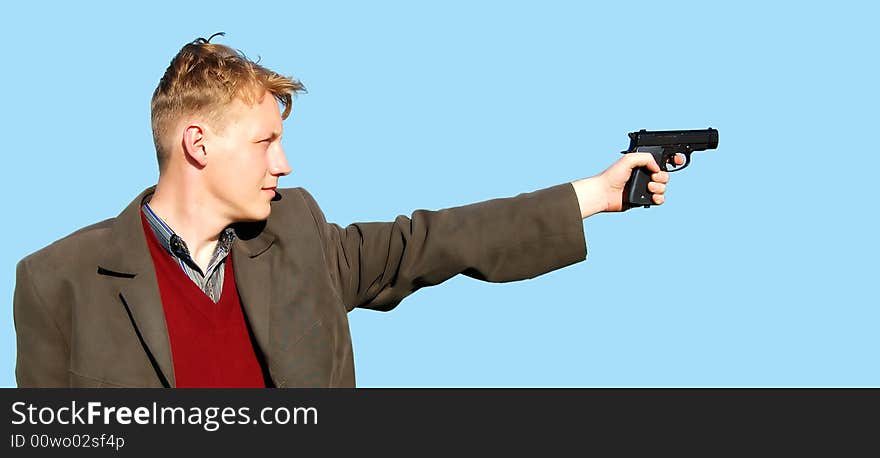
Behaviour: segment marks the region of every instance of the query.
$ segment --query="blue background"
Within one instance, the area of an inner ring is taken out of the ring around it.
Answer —
[[[600,173],[628,146],[627,131],[717,127],[721,135],[719,149],[696,154],[688,170],[673,175],[665,205],[586,219],[587,261],[526,281],[495,285],[460,276],[412,295],[391,313],[357,310],[350,314],[358,386],[880,386],[877,280],[876,149],[878,89],[876,2],[614,2],[439,2],[432,4],[357,2],[150,2],[141,6],[114,4],[55,4],[33,1],[5,5],[0,25],[3,46],[0,117],[3,159],[0,295],[0,386],[14,386],[15,338],[11,311],[16,261],[82,226],[113,216],[158,177],[149,124],[149,97],[173,55],[189,40],[224,30],[228,35],[218,40],[305,84],[309,92],[298,97],[285,127],[285,146],[293,171],[280,185],[307,187],[332,222],[387,221],[417,209],[438,209],[531,191]]]

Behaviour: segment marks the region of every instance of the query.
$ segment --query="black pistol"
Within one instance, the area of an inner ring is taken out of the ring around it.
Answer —
[[[691,152],[717,148],[718,142],[718,130],[711,128],[700,130],[648,131],[644,129],[629,133],[630,143],[629,149],[621,153],[646,152],[652,154],[661,170],[672,172],[681,170],[689,166]],[[624,189],[624,208],[642,205],[646,208],[654,204],[652,194],[647,187],[651,179],[652,172],[647,167],[640,167],[634,170]],[[677,154],[682,154],[686,161],[680,167],[675,164],[674,159]]]

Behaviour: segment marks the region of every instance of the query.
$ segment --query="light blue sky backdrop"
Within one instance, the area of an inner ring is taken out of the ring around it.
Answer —
[[[640,130],[719,128],[719,149],[695,154],[692,166],[673,176],[665,206],[593,217],[584,222],[589,253],[587,261],[528,281],[495,285],[460,276],[411,296],[391,313],[357,310],[350,315],[359,386],[880,386],[877,279],[877,80],[876,3],[870,2],[346,2],[146,2],[142,5],[33,2],[6,4],[0,22],[3,47],[0,116],[4,162],[1,194],[3,216],[0,266],[0,386],[14,386],[15,340],[11,308],[17,260],[82,226],[116,215],[134,196],[158,178],[149,124],[149,97],[171,58],[187,40],[225,30],[224,42],[307,85],[285,124],[285,145],[293,171],[280,185],[307,187],[332,222],[387,221],[417,209],[439,209],[538,189],[600,173],[628,144],[626,132]]]

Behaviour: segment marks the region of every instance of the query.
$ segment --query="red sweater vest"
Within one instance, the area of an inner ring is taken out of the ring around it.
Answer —
[[[255,354],[244,319],[240,300],[234,278],[231,252],[225,260],[224,282],[220,300],[216,304],[191,280],[172,257],[160,244],[142,213],[142,221],[156,273],[169,336],[176,384],[178,388],[191,387],[265,387],[262,371]]]

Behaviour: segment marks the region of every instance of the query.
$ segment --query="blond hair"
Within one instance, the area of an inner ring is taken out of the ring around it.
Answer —
[[[304,86],[294,78],[281,75],[250,60],[241,52],[224,45],[209,42],[216,35],[225,35],[221,32],[213,35],[207,39],[199,38],[183,46],[170,63],[153,94],[151,101],[151,124],[160,172],[164,169],[169,153],[162,141],[182,115],[201,113],[216,123],[221,130],[225,120],[223,110],[237,98],[249,105],[259,102],[268,90],[283,107],[282,119],[286,119],[291,111],[292,96],[301,91],[305,92]]]

